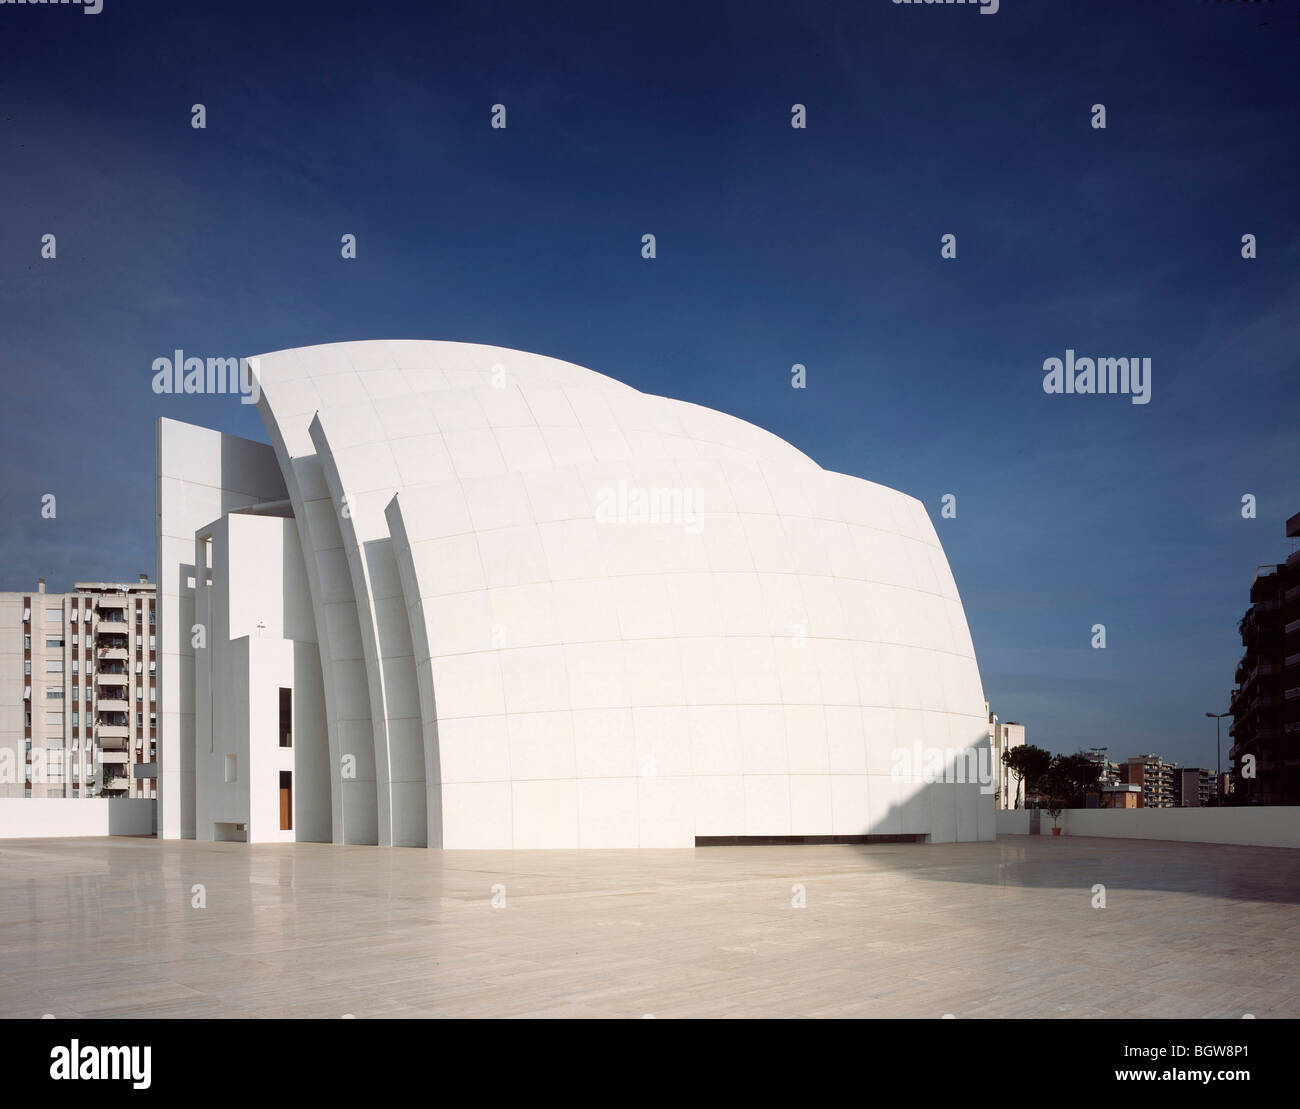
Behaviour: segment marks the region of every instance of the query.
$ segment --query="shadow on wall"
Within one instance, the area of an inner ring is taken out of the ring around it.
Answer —
[[[147,798],[110,798],[106,800],[108,808],[108,834],[118,836],[134,836],[151,837],[155,834],[156,824],[156,800]]]

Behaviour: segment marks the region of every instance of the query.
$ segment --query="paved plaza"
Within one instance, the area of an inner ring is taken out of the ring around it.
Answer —
[[[683,850],[463,852],[306,844],[262,845],[126,838],[0,841],[0,1017],[115,1017],[851,1017],[1299,1017],[1300,1008],[1300,850],[1132,840],[1004,836],[994,842],[936,845],[718,847]],[[1093,908],[1098,883],[1105,886],[1105,908]]]

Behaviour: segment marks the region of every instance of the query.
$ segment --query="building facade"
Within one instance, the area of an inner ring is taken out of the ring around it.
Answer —
[[[67,593],[47,593],[43,578],[33,591],[0,593],[0,797],[157,797],[157,659],[155,587],[143,573],[137,583],[79,582]]]
[[[1167,762],[1155,754],[1143,754],[1129,759],[1120,765],[1120,784],[1140,786],[1142,791],[1142,808],[1174,807],[1174,779],[1175,765]]]
[[[1236,671],[1230,706],[1233,722],[1229,729],[1232,791],[1235,803],[1300,805],[1300,550],[1280,564],[1258,568],[1250,587],[1251,606],[1238,624],[1244,652]],[[1286,536],[1300,538],[1300,513],[1286,521]]]
[[[995,806],[999,809],[1011,809],[1023,807],[1025,800],[1022,777],[1003,764],[1002,757],[1007,751],[1026,743],[1026,727],[1015,721],[1001,722],[997,715],[988,710],[989,706],[986,701],[989,729],[989,741],[993,751],[993,765],[997,773],[997,791],[995,795]]]
[[[459,848],[681,847],[716,838],[903,835],[942,842],[993,838],[992,787],[965,772],[992,759],[981,682],[957,588],[927,511],[913,498],[861,479],[829,472],[774,435],[717,411],[643,393],[585,368],[537,355],[469,343],[355,342],[283,351],[250,360],[269,446],[164,419],[157,426],[157,532],[162,643],[160,833],[163,837],[328,839],[340,843]],[[925,751],[926,769],[899,774],[899,752]],[[280,746],[286,710],[292,717],[290,747]]]
[[[1204,772],[1198,768],[1176,767],[1173,772],[1174,797],[1173,801],[1174,807],[1199,807],[1204,803],[1202,799],[1202,777]]]

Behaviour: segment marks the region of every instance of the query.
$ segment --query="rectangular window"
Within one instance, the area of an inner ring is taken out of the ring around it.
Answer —
[[[72,719],[71,721],[74,728],[79,725],[79,713],[76,711],[72,711]]]
[[[62,700],[64,697],[64,690],[62,686],[52,686],[47,688],[46,693],[46,698]]]
[[[156,691],[157,693],[156,687],[150,687],[150,701],[156,703]]]
[[[24,671],[25,675],[31,675],[31,662],[29,658],[24,661]]]
[[[149,648],[151,651],[156,650],[156,636],[152,633],[149,638]]]
[[[46,716],[46,720],[47,724],[53,724],[62,725],[64,722],[64,715],[62,711],[47,711]]]
[[[47,660],[45,664],[45,673],[64,673],[64,664],[62,659],[56,660]]]
[[[73,633],[72,638],[72,645],[75,649],[79,644],[79,637],[77,633]]]
[[[280,798],[280,830],[292,830],[292,772],[282,770],[279,774]]]
[[[73,674],[77,674],[79,667],[79,660],[74,656],[71,661],[71,670]]]
[[[64,640],[61,638],[47,638],[45,642],[46,648],[62,648],[64,645]]]
[[[62,619],[62,608],[47,608],[45,611],[45,623],[61,623]]]
[[[232,754],[226,754],[224,762],[224,779],[226,783],[234,783],[237,779],[237,770],[236,755]]]
[[[30,650],[31,646],[31,637],[29,633],[24,636],[24,650]]]
[[[292,746],[292,689],[281,687],[279,691],[279,747],[288,748]]]

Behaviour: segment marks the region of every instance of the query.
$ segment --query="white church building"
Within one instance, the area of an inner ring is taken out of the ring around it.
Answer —
[[[157,422],[156,516],[159,604],[159,835],[207,840],[308,841],[456,849],[686,847],[714,841],[907,838],[939,843],[994,838],[993,792],[962,769],[990,760],[988,717],[971,639],[951,570],[922,503],[872,482],[830,472],[773,434],[715,410],[647,394],[577,365],[503,348],[450,342],[374,341],[289,349],[248,360],[270,445],[163,418]],[[899,752],[948,752],[944,775],[899,774]]]

